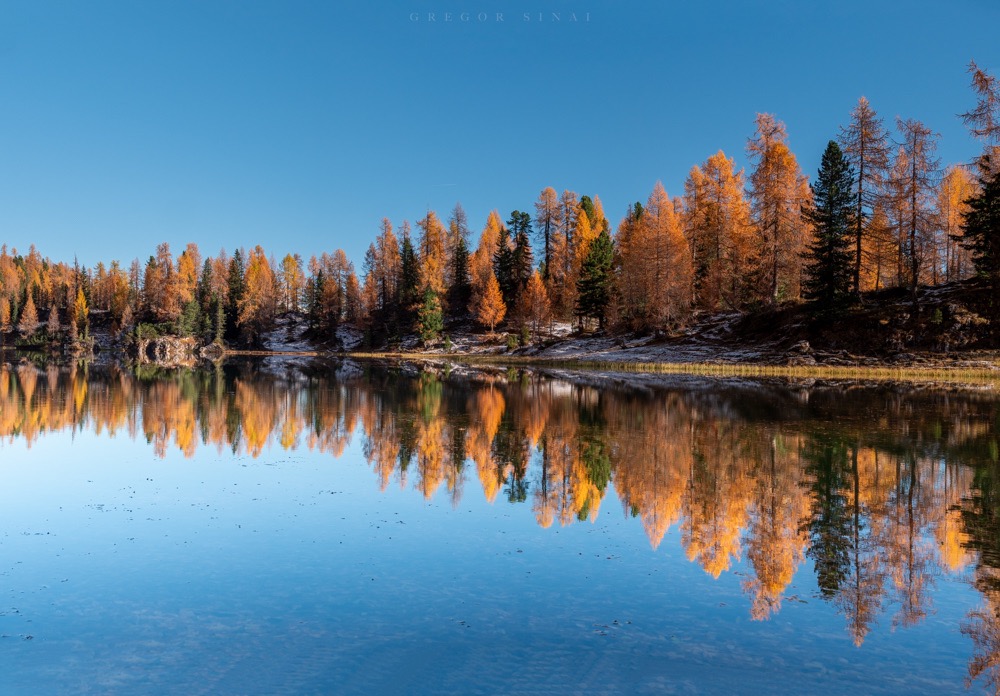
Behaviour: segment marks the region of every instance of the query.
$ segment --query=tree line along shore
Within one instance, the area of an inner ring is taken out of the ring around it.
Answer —
[[[874,308],[899,313],[920,334],[919,322],[942,326],[941,307],[921,307],[928,288],[965,286],[980,289],[973,303],[958,309],[986,326],[966,343],[990,346],[1000,309],[1000,90],[995,77],[972,62],[969,71],[975,106],[961,116],[984,150],[974,162],[944,166],[935,154],[939,136],[918,120],[897,118],[892,132],[864,96],[828,144],[812,183],[801,171],[783,123],[772,114],[758,114],[746,148],[749,173],[720,151],[690,169],[681,195],[670,197],[658,181],[645,201],[631,204],[613,229],[599,197],[546,187],[527,210],[514,209],[506,219],[493,210],[474,245],[469,221],[460,203],[443,219],[430,210],[412,226],[383,219],[358,271],[341,249],[305,260],[292,252],[278,259],[259,246],[205,257],[193,242],[175,257],[165,242],[145,261],[98,263],[92,267],[44,258],[33,245],[26,254],[0,246],[0,339],[6,348],[90,350],[95,329],[122,346],[166,336],[192,338],[196,344],[253,350],[284,315],[301,317],[304,338],[317,347],[342,348],[339,331],[350,326],[364,349],[395,349],[416,337],[424,347],[450,342],[451,332],[505,333],[511,348],[550,339],[553,325],[570,323],[580,332],[676,336],[719,312],[775,316],[788,308],[814,322],[836,323]]]

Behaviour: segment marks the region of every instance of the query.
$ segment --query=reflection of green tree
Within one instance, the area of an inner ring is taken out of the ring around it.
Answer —
[[[848,450],[845,442],[840,438],[819,436],[804,447],[803,455],[807,462],[806,470],[812,480],[810,487],[812,496],[811,515],[807,525],[811,543],[807,554],[814,562],[818,585],[824,598],[831,599],[838,593],[849,571],[851,538],[851,521],[848,516],[846,491],[849,468]]]
[[[593,435],[582,437],[581,450],[581,457],[587,471],[589,479],[603,495],[611,476],[611,462],[610,449],[606,442]]]
[[[981,568],[1000,569],[1000,464],[994,461],[977,467],[973,480],[973,493],[963,506],[962,517],[966,532],[970,536],[969,546],[979,552]],[[978,589],[983,592],[1000,592],[1000,573],[977,573],[976,581]]]
[[[612,467],[610,447],[607,441],[609,435],[608,426],[599,406],[582,405],[579,412],[580,420],[580,455],[587,472],[590,482],[603,494],[610,479]],[[579,519],[585,519],[587,515],[583,515]]]
[[[962,516],[965,529],[971,540],[969,545],[980,553],[974,581],[975,585],[984,595],[984,603],[982,607],[969,613],[960,630],[974,642],[974,653],[968,667],[967,685],[980,678],[984,678],[986,688],[1000,693],[1000,465],[992,455],[991,462],[976,467],[972,495],[963,503]],[[994,452],[997,441],[991,440]]]
[[[528,446],[520,425],[514,421],[511,409],[507,409],[504,413],[492,446],[494,461],[498,479],[504,481],[504,492],[511,503],[524,502],[527,498],[530,483],[526,480],[528,456]]]
[[[464,481],[465,473],[466,432],[464,427],[460,427],[456,424],[452,424],[451,431],[451,442],[450,461],[453,471],[450,477],[455,483],[452,489],[452,499],[453,505],[457,505],[460,499],[462,487],[461,484]]]
[[[399,437],[399,452],[398,457],[400,474],[405,474],[415,455],[417,448],[417,440],[418,432],[415,421],[411,418],[401,417],[399,423],[398,431]]]
[[[440,408],[442,393],[442,384],[435,374],[427,372],[422,372],[419,380],[418,405],[419,412],[425,423],[430,423],[438,413]]]

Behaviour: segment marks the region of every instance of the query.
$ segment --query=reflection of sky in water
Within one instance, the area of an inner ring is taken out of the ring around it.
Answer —
[[[473,465],[466,466],[463,495],[456,507],[443,486],[426,502],[412,476],[403,490],[394,478],[382,493],[357,433],[341,457],[272,445],[256,458],[201,446],[190,459],[173,447],[159,460],[142,438],[100,436],[86,430],[45,434],[28,450],[16,439],[0,447],[0,578],[0,691],[6,693],[167,691],[189,693],[240,692],[410,693],[697,692],[938,693],[959,691],[973,647],[958,627],[981,597],[968,583],[971,571],[933,571],[932,606],[926,620],[894,630],[889,606],[861,647],[855,648],[835,605],[820,598],[811,559],[801,562],[778,611],[766,621],[753,621],[743,585],[751,574],[746,555],[716,579],[686,558],[676,523],[654,551],[639,519],[626,515],[611,483],[595,521],[540,528],[528,502],[511,506],[502,494],[487,504]],[[535,450],[527,478],[535,486],[541,462]]]

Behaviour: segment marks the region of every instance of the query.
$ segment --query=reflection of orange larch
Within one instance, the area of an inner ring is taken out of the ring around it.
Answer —
[[[470,419],[470,426],[466,443],[466,454],[476,465],[478,477],[481,483],[486,501],[493,503],[502,486],[502,478],[493,461],[492,446],[506,407],[506,402],[500,390],[492,385],[484,389],[477,389],[469,401]]]
[[[797,453],[801,450],[801,437],[774,435],[767,444],[767,449],[757,453],[757,461],[751,522],[746,534],[747,556],[754,573],[744,584],[744,590],[752,595],[751,617],[757,620],[765,619],[780,609],[783,594],[803,560],[808,541],[802,521],[809,519],[809,499],[804,493],[803,467]]]
[[[428,423],[421,422],[419,430],[417,445],[417,462],[419,475],[417,486],[426,499],[430,499],[445,478],[443,445],[442,440],[444,422],[441,417],[435,417]]]

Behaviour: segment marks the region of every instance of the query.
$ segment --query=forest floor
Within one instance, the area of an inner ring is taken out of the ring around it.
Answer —
[[[621,371],[712,371],[726,374],[748,369],[769,374],[806,375],[834,370],[846,377],[854,370],[867,374],[877,371],[940,370],[955,374],[1000,375],[1000,342],[988,319],[990,299],[986,285],[974,280],[918,289],[916,312],[908,290],[895,289],[866,294],[861,304],[836,315],[817,315],[807,304],[789,303],[752,312],[699,313],[685,328],[671,332],[641,335],[598,331],[580,332],[570,323],[554,323],[528,346],[509,348],[507,343],[517,344],[506,331],[483,332],[469,322],[450,322],[441,338],[425,347],[416,335],[405,336],[397,345],[364,347],[364,332],[350,325],[341,325],[336,336],[322,343],[310,337],[306,317],[299,312],[279,316],[275,328],[263,334],[254,350],[231,349],[222,355],[266,355],[285,361],[304,361],[333,356],[463,361],[480,363],[557,365]],[[113,346],[106,320],[93,316],[93,335],[98,359],[114,360],[122,354]]]
[[[986,372],[1000,371],[1000,352],[988,321],[989,295],[987,288],[976,280],[918,289],[916,312],[909,291],[900,288],[867,294],[860,305],[836,315],[816,315],[807,304],[791,303],[752,312],[726,312],[697,315],[687,328],[670,334],[643,335],[602,332],[580,333],[568,324],[555,324],[553,332],[529,346],[507,349],[508,334],[500,332],[493,335],[478,333],[463,325],[448,326],[449,348],[444,339],[424,348],[413,336],[389,353],[394,356],[467,357],[515,362],[572,363],[633,367],[663,365],[702,365],[723,368],[744,365],[794,368],[935,369]]]

